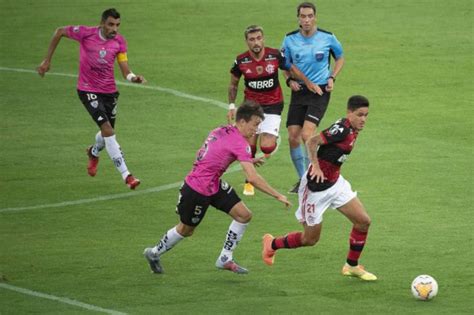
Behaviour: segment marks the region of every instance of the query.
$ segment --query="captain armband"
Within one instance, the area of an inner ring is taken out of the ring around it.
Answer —
[[[128,61],[127,53],[126,52],[122,52],[118,54],[117,56],[117,60],[120,64],[120,62],[124,62]]]

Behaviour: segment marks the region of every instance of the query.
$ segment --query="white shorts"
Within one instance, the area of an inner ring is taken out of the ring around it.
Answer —
[[[265,119],[259,125],[256,133],[259,134],[265,133],[273,135],[276,137],[279,137],[279,132],[281,121],[281,117],[280,115],[272,114],[264,114]]]
[[[357,196],[357,193],[353,191],[349,182],[340,175],[336,183],[328,189],[317,192],[313,192],[308,189],[307,185],[306,172],[302,178],[298,193],[299,205],[295,215],[300,224],[305,222],[308,226],[313,226],[322,222],[324,212],[329,208],[335,209],[344,205]]]

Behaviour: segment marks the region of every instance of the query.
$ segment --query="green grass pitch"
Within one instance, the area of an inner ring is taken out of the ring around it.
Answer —
[[[85,149],[93,140],[96,128],[76,96],[75,77],[48,75],[43,79],[28,71],[40,64],[55,27],[74,24],[97,25],[102,10],[115,6],[122,14],[121,32],[129,44],[129,62],[134,72],[146,76],[149,87],[162,87],[226,103],[230,67],[236,55],[246,50],[242,32],[250,23],[264,26],[267,46],[280,47],[284,34],[297,28],[295,10],[299,1],[188,0],[178,1],[127,1],[1,0],[0,5],[0,284],[21,288],[124,313],[141,314],[473,314],[473,170],[473,4],[470,0],[392,1],[359,0],[317,1],[319,26],[335,33],[345,49],[346,65],[339,76],[322,127],[326,127],[343,114],[346,100],[352,94],[365,94],[371,101],[369,120],[342,172],[364,203],[373,221],[361,262],[380,279],[372,284],[339,275],[348,250],[349,221],[335,211],[326,212],[321,242],[314,247],[278,252],[274,267],[268,267],[260,260],[261,236],[267,232],[278,235],[301,229],[293,214],[298,200],[292,195],[293,208],[288,210],[261,192],[250,198],[241,196],[255,215],[234,257],[251,271],[246,277],[216,270],[213,264],[221,248],[231,218],[211,209],[193,237],[184,241],[162,258],[166,275],[151,275],[142,254],[144,247],[154,244],[178,219],[174,212],[179,189],[152,190],[156,187],[179,183],[190,169],[195,153],[211,129],[225,122],[226,110],[214,104],[185,98],[154,89],[119,86],[121,93],[116,131],[131,171],[143,181],[136,194],[117,199],[74,204],[68,202],[129,193],[104,151],[96,178],[87,177]],[[88,314],[92,310],[13,291],[0,286],[0,314]],[[287,191],[297,179],[291,163],[284,125],[290,92],[284,87],[286,103],[279,150],[259,172],[278,190]],[[78,68],[78,43],[63,38],[54,57],[51,72],[75,75]],[[439,281],[439,294],[432,302],[419,302],[411,297],[410,283],[419,274],[430,274]],[[231,172],[224,177],[241,192],[243,179],[242,172]]]

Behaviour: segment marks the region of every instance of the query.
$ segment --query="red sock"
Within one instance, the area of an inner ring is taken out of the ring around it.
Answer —
[[[368,232],[359,231],[354,228],[353,228],[350,235],[350,247],[349,252],[347,258],[347,263],[352,266],[357,266],[358,264],[358,260],[364,247],[367,237]]]
[[[274,250],[282,248],[296,248],[301,246],[302,232],[292,232],[287,235],[283,237],[279,237],[274,239],[272,243],[272,247]]]
[[[276,148],[276,143],[275,145],[269,146],[261,146],[260,148],[263,153],[267,155],[271,154]]]

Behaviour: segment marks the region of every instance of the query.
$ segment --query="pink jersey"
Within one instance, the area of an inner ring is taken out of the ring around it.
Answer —
[[[249,144],[239,131],[235,126],[228,125],[217,128],[210,132],[205,142],[198,152],[194,166],[192,170],[185,179],[186,183],[194,190],[203,195],[210,196],[218,192],[219,188],[219,179],[227,169],[231,163],[237,160],[241,162],[252,162],[251,150]]]
[[[113,93],[117,91],[114,75],[114,64],[117,54],[127,52],[127,44],[125,39],[119,33],[112,39],[107,39],[103,38],[99,27],[75,26],[66,26],[67,36],[72,39],[77,40],[80,44],[80,63],[79,76],[77,88],[82,91],[101,93]]]

